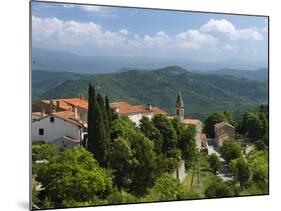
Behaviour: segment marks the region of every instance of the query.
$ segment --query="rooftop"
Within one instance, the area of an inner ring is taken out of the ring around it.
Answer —
[[[219,122],[221,123],[217,123],[213,126],[217,129],[221,128],[226,125],[230,127],[235,128],[235,127],[225,122]]]
[[[115,109],[118,109],[118,113],[123,114],[143,113],[163,114],[167,114],[168,113],[164,111],[157,107],[151,107],[151,109],[144,105],[132,105],[126,102],[113,102],[115,103],[110,103],[110,106]]]
[[[197,119],[185,119],[181,122],[184,124],[189,125],[196,125],[200,123],[201,123],[201,121]]]

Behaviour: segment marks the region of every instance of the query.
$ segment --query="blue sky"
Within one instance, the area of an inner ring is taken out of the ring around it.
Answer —
[[[185,12],[142,9],[66,4],[52,3],[32,2],[32,43],[33,47],[42,48],[53,50],[60,50],[69,51],[83,55],[135,56],[148,57],[177,58],[186,58],[201,61],[238,60],[261,61],[267,61],[268,36],[267,38],[267,18],[263,17],[231,15],[190,12]]]

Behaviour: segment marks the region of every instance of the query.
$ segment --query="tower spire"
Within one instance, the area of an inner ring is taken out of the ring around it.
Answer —
[[[179,90],[176,103],[176,117],[179,121],[183,121],[184,119],[184,105],[181,93]]]

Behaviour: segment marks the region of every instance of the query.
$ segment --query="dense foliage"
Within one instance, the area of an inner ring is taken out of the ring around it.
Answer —
[[[210,184],[205,191],[205,195],[207,198],[222,197],[233,196],[234,194],[232,188],[227,184],[218,179],[217,179]]]
[[[236,141],[233,140],[229,140],[225,141],[220,149],[221,155],[227,162],[229,162],[234,159],[238,158],[242,155],[242,151],[240,145],[234,142]]]
[[[43,208],[79,206],[87,206],[101,204],[110,204],[198,198],[211,197],[221,197],[237,195],[261,194],[268,193],[268,110],[266,106],[262,106],[258,110],[242,112],[241,116],[234,118],[234,114],[229,112],[215,113],[211,114],[205,121],[205,131],[210,138],[214,136],[213,125],[224,120],[237,127],[237,136],[242,137],[241,140],[226,140],[220,149],[221,157],[225,159],[234,176],[234,180],[228,183],[222,181],[216,173],[221,169],[221,162],[218,156],[214,154],[207,156],[197,151],[195,139],[196,130],[194,126],[185,126],[177,120],[169,118],[164,115],[156,115],[151,119],[142,117],[139,128],[127,117],[117,115],[109,106],[109,97],[103,98],[90,83],[88,88],[89,92],[88,98],[89,102],[88,115],[88,141],[82,143],[86,150],[81,147],[70,149],[56,147],[51,144],[34,143],[32,147],[33,175],[33,203],[38,207]],[[171,173],[175,172],[181,159],[185,161],[187,177],[183,184],[173,177]],[[254,149],[250,152],[245,154],[245,147],[249,143]],[[182,74],[180,70],[176,69],[177,74]]]
[[[221,163],[218,157],[214,152],[213,154],[211,154],[208,158],[208,162],[210,167],[213,171],[214,175],[215,174],[222,168]]]
[[[48,163],[41,164],[36,176],[36,180],[41,184],[43,189],[40,193],[39,199],[49,201],[56,207],[60,207],[69,202],[90,202],[93,204],[107,196],[110,192],[112,188],[112,178],[110,172],[100,167],[97,162],[93,157],[91,153],[82,148],[74,148],[70,150],[66,149],[58,153],[50,159]]]

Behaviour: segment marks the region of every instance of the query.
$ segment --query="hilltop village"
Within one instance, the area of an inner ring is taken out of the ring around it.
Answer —
[[[48,142],[61,146],[72,147],[78,145],[82,145],[83,140],[87,138],[87,127],[88,101],[81,95],[77,98],[59,99],[43,100],[33,105],[32,120],[32,140]],[[195,126],[196,130],[196,135],[195,137],[197,146],[199,149],[206,144],[206,135],[203,131],[203,124],[200,120],[185,118],[185,109],[181,93],[179,91],[175,105],[175,116],[170,115],[159,107],[155,107],[150,104],[136,105],[132,105],[127,102],[113,102],[109,104],[114,110],[118,116],[127,116],[138,128],[140,124],[140,120],[145,116],[151,120],[154,115],[165,115],[170,119],[174,118],[180,121],[184,126]],[[216,137],[217,142],[221,146],[224,140],[233,139],[234,135],[235,127],[225,122],[220,122],[215,125]]]
[[[34,197],[33,208],[50,208],[59,206],[86,205],[145,202],[171,200],[233,196],[259,193],[268,194],[267,129],[268,110],[265,106],[259,107],[257,111],[246,112],[242,114],[240,123],[235,122],[229,112],[213,113],[203,122],[198,119],[188,118],[188,105],[184,105],[183,97],[180,90],[175,98],[175,110],[174,115],[168,113],[156,105],[149,104],[133,105],[125,101],[109,102],[108,98],[103,99],[101,95],[95,92],[94,87],[90,85],[88,101],[82,94],[76,98],[50,99],[41,100],[32,105],[32,124],[31,131],[32,145],[33,191]],[[253,130],[254,125],[260,125]]]

